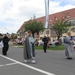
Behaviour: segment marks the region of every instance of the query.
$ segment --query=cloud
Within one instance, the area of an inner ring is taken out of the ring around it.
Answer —
[[[48,12],[52,13],[50,14],[62,11],[72,9],[70,8],[75,8],[75,5],[69,4],[63,5],[65,6],[61,5],[61,2],[59,1],[60,2],[52,1],[50,3],[49,9],[50,11]]]
[[[75,4],[75,0],[51,0],[49,1],[54,1],[58,2],[58,1],[62,3],[62,4],[66,4],[64,3],[69,4]]]
[[[44,0],[1,0],[0,5],[0,32],[5,33],[3,32],[8,32],[8,30],[11,34],[13,32],[17,32],[17,31],[23,23],[24,21],[29,20],[32,16],[33,18],[34,13],[36,16],[36,17],[40,17],[45,15],[45,5]],[[72,8],[74,8],[75,6],[75,5],[71,4],[72,3],[67,2],[67,0],[66,1],[67,4],[64,4],[63,6],[63,0],[51,0],[53,1],[50,0],[49,12],[50,14],[65,10]],[[74,0],[71,0],[74,4],[75,2]]]

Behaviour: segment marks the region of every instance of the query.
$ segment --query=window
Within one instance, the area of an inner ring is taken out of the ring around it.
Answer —
[[[40,31],[40,34],[43,34],[43,31]]]
[[[58,18],[54,19],[57,20],[58,20]]]
[[[54,26],[54,24],[51,25]]]
[[[52,21],[51,19],[50,21]]]
[[[67,16],[67,18],[70,18],[70,16]]]
[[[73,36],[74,41],[75,40],[75,36]]]
[[[48,25],[48,28],[50,28],[50,25]]]
[[[52,35],[53,34],[55,34],[55,32],[53,28],[51,30]]]
[[[63,19],[65,18],[64,16]]]
[[[44,37],[40,37],[40,40],[44,39],[42,38]]]
[[[74,26],[75,26],[75,19],[73,19],[68,22],[71,22],[71,25]]]
[[[74,23],[75,25],[75,21],[73,21]]]
[[[47,29],[46,34],[49,34],[49,30],[48,31]]]
[[[75,25],[75,21],[73,21],[73,25]]]
[[[75,28],[72,28],[71,31],[75,32]]]
[[[55,32],[56,31],[52,30],[52,34],[55,34]]]
[[[74,27],[73,32],[75,32],[75,28]]]

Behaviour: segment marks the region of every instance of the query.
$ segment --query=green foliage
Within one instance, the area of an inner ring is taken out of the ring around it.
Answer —
[[[52,46],[49,48],[47,49],[50,50],[64,50],[65,49],[64,46],[60,45],[58,46]],[[38,50],[43,50],[43,46],[35,46],[35,49]]]
[[[17,35],[15,35],[14,34],[13,39],[17,39]]]
[[[66,20],[66,16],[65,15],[63,19],[63,17],[59,20],[54,20],[53,28],[56,33],[58,37],[58,40],[62,35],[62,34],[68,31],[71,24],[72,23],[68,20]]]
[[[17,39],[17,35],[13,33],[11,35],[11,39]]]
[[[52,46],[49,48],[47,49],[50,50],[64,50],[66,48],[62,45],[58,45],[60,46]],[[35,50],[43,50],[43,46],[35,46]],[[24,48],[24,45],[12,44],[14,45],[9,45],[12,46],[16,46],[20,48]]]
[[[32,35],[33,34],[42,30],[43,32],[44,28],[42,22],[38,22],[34,19],[32,20],[30,20],[24,25],[25,31],[31,30],[32,31]]]

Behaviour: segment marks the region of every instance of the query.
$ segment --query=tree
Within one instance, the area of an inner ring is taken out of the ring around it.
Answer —
[[[12,40],[17,39],[17,34],[12,33],[11,35],[11,39],[14,39]]]
[[[37,22],[36,19],[32,19],[34,20],[30,20],[24,25],[25,31],[29,31],[28,30],[32,31],[32,34],[34,38],[34,34],[37,33],[42,30],[43,32],[44,28],[43,23],[41,22]]]
[[[68,31],[70,26],[71,26],[71,22],[69,20],[65,20],[67,19],[67,15],[63,17],[59,20],[59,18],[57,21],[55,17],[54,21],[53,26],[52,26],[57,35],[58,39],[62,36],[62,34]]]

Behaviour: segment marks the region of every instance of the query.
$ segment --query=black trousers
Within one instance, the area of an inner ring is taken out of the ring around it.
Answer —
[[[3,55],[7,55],[7,52],[9,48],[9,44],[8,46],[4,46],[2,49],[2,53]]]
[[[47,49],[47,44],[44,44],[43,47],[45,53]]]

